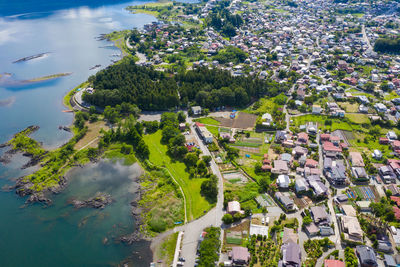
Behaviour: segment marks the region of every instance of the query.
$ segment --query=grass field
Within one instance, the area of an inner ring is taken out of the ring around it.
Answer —
[[[196,119],[194,121],[202,123],[208,125],[213,125],[217,126],[220,125],[220,122],[211,117],[206,117],[202,118]]]
[[[339,106],[347,112],[355,113],[358,112],[359,105],[357,104],[359,103],[353,103],[353,104],[346,102],[342,102],[344,103],[339,103]]]
[[[393,91],[388,94],[384,96],[384,99],[388,101],[393,100],[391,99],[397,98],[400,96],[394,91]]]
[[[187,205],[186,209],[188,220],[191,220],[199,217],[204,214],[204,211],[208,211],[211,207],[211,206],[200,193],[201,184],[205,179],[196,178],[190,179],[189,174],[185,171],[186,167],[184,163],[170,160],[172,159],[167,155],[167,146],[162,144],[161,143],[161,130],[155,133],[150,135],[145,135],[143,138],[147,145],[149,146],[150,154],[149,160],[155,165],[164,167],[170,171],[170,172],[177,181],[182,188],[186,198]]]
[[[210,133],[216,137],[218,137],[219,131],[219,127],[215,126],[206,126],[206,127],[210,132]]]
[[[370,121],[368,117],[368,115],[364,114],[345,114],[345,117],[349,119],[352,123],[361,124],[365,123],[369,123]]]
[[[295,125],[298,126],[306,124],[308,122],[314,122],[318,123],[318,127],[321,129],[328,129],[332,131],[339,130],[345,130],[349,131],[360,130],[361,126],[354,124],[349,124],[349,123],[338,118],[329,118],[332,122],[332,125],[325,125],[325,122],[328,118],[327,116],[321,115],[315,115],[310,114],[306,115],[295,117],[293,119]]]

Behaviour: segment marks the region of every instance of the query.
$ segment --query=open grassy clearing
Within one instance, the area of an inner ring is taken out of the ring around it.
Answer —
[[[349,119],[352,123],[361,124],[365,123],[369,123],[370,121],[368,117],[368,115],[364,114],[345,114],[345,117]]]
[[[150,162],[158,166],[163,167],[169,170],[174,177],[182,188],[186,198],[187,205],[186,210],[189,221],[190,220],[197,218],[204,214],[204,211],[208,211],[211,207],[210,203],[208,203],[204,197],[202,197],[200,193],[201,183],[207,179],[196,178],[190,179],[189,174],[186,170],[185,164],[181,162],[173,161],[171,159],[167,154],[167,146],[162,144],[161,143],[161,130],[155,133],[150,135],[145,135],[143,138],[146,143],[149,147],[150,152],[150,156],[149,158]]]
[[[315,122],[317,123],[319,128],[322,129],[327,129],[331,131],[340,130],[354,131],[358,131],[363,130],[361,126],[357,124],[352,124],[347,122],[342,119],[336,118],[329,118],[328,116],[322,115],[317,115],[310,114],[301,116],[295,117],[293,117],[293,121],[296,127],[297,126],[303,125],[309,122]],[[332,121],[332,125],[325,125],[326,120],[330,120]]]
[[[219,131],[219,127],[215,126],[206,126],[206,127],[210,132],[210,133],[216,137],[218,137]]]
[[[359,104],[358,103],[354,103],[352,104],[348,102],[341,102],[343,103],[339,103],[339,106],[347,112],[354,113],[358,112],[359,106]]]
[[[202,117],[204,118],[199,118],[194,120],[194,121],[205,124],[206,125],[213,125],[217,126],[220,125],[220,122],[216,120],[212,117]]]
[[[124,160],[123,163],[125,165],[131,165],[136,162],[138,161],[133,153],[129,154],[125,154],[121,153],[122,144],[111,144],[108,148],[106,152],[104,153],[104,157],[109,159],[115,162],[118,160],[122,159]]]
[[[380,150],[383,154],[385,158],[389,156],[389,155],[392,151],[389,145],[381,145],[378,140],[370,140],[366,143],[365,137],[369,136],[368,135],[359,133],[354,133],[355,138],[351,140],[348,140],[351,145],[350,150],[351,151],[365,152],[369,157],[373,152],[376,149]]]
[[[385,95],[384,98],[385,100],[389,101],[395,98],[397,98],[400,96],[394,91],[390,92],[390,93]]]
[[[88,147],[96,148],[98,143],[99,138],[101,129],[108,130],[109,128],[104,121],[98,121],[92,123],[86,122],[85,124],[88,128],[88,130],[85,136],[75,144],[74,149],[79,150],[83,148],[90,148]]]

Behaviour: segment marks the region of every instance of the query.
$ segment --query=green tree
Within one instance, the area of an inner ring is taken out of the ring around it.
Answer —
[[[230,214],[229,213],[225,214],[222,218],[222,221],[226,224],[231,224],[234,220],[233,221],[233,216]]]

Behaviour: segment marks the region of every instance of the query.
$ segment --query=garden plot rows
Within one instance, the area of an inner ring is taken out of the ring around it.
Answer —
[[[375,190],[376,189],[371,186],[358,186],[360,187],[355,187],[348,189],[347,190],[347,195],[351,198],[355,199],[358,197],[359,197],[363,200],[367,200],[369,201],[376,202],[379,198]]]

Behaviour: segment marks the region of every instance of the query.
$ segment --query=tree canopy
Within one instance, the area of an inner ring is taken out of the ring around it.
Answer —
[[[96,90],[91,94],[85,93],[83,97],[85,101],[97,106],[104,107],[108,106],[113,107],[120,105],[120,108],[128,109],[126,113],[136,113],[135,106],[130,106],[126,104],[133,104],[143,110],[164,110],[177,107],[186,107],[190,104],[199,105],[203,107],[212,109],[217,107],[226,106],[242,107],[247,105],[251,102],[252,98],[258,98],[262,96],[275,96],[289,88],[286,84],[280,84],[271,80],[263,80],[250,76],[246,77],[242,76],[237,77],[233,76],[227,71],[216,69],[200,68],[170,76],[163,72],[157,71],[150,67],[139,66],[135,64],[134,59],[127,58],[118,64],[112,65],[88,79]]]

